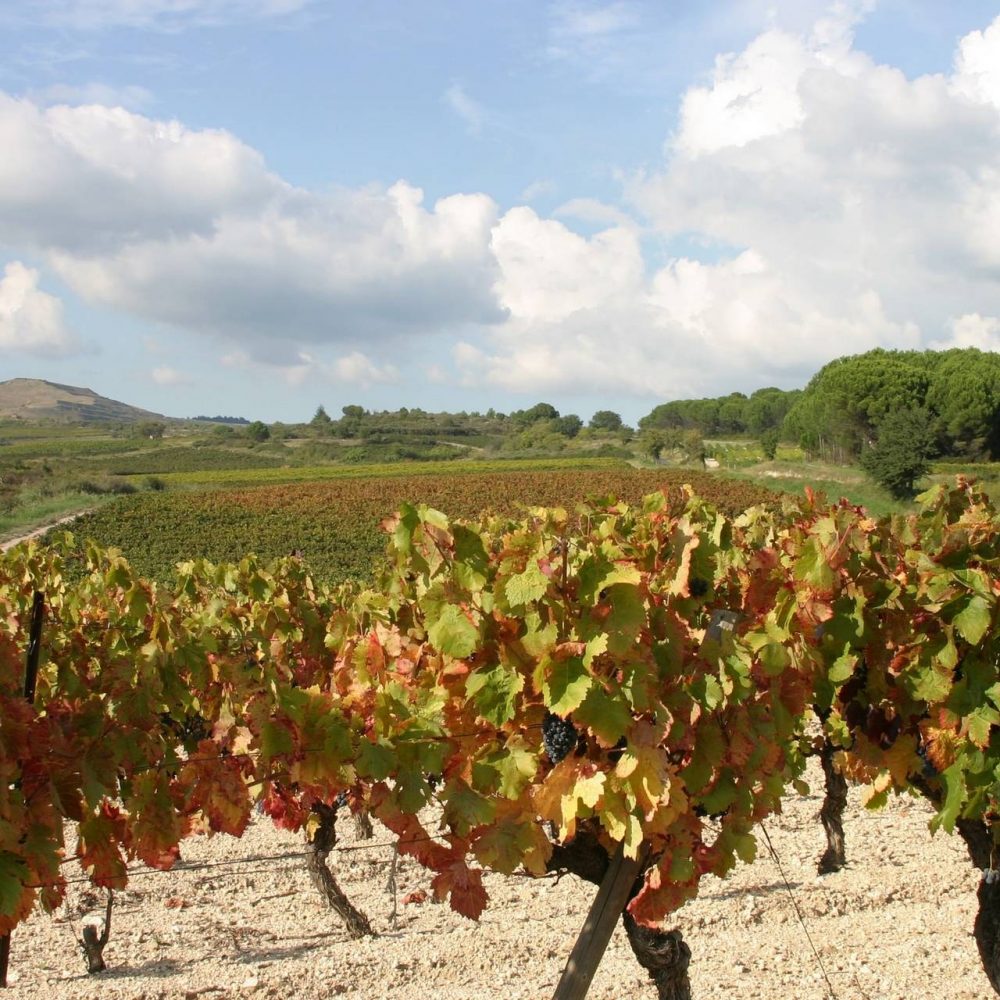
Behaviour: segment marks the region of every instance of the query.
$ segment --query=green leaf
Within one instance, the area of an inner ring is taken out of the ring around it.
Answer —
[[[965,779],[961,762],[956,762],[940,774],[940,778],[945,787],[945,799],[938,813],[931,821],[931,827],[932,831],[942,826],[948,834],[952,832],[966,797]]]
[[[262,726],[260,738],[260,748],[262,757],[266,760],[274,758],[283,754],[291,754],[295,748],[291,733],[287,727],[268,720]]]
[[[608,635],[608,651],[613,654],[621,654],[627,652],[634,644],[636,638],[646,624],[647,619],[645,606],[638,586],[631,584],[616,584],[607,589],[608,598],[613,609],[604,624],[604,629]]]
[[[933,704],[944,702],[952,688],[952,677],[950,672],[945,672],[937,668],[931,663],[922,663],[903,676],[904,684],[915,698]]]
[[[574,714],[574,721],[589,728],[605,746],[613,747],[625,733],[631,721],[631,714],[626,706],[621,700],[610,697],[598,686],[594,685],[583,702]]]
[[[479,638],[479,630],[461,609],[452,604],[442,606],[439,616],[428,629],[428,638],[437,650],[443,654],[462,659],[469,657],[476,648]]]
[[[359,775],[366,777],[374,781],[381,781],[387,778],[392,772],[395,761],[394,757],[390,749],[381,743],[375,743],[363,739],[360,744],[357,756],[356,765]]]
[[[760,662],[768,676],[779,676],[789,665],[790,659],[787,649],[778,643],[769,643],[762,648],[759,653]]]
[[[994,709],[987,705],[981,705],[966,718],[968,738],[980,748],[985,749],[989,744],[992,726],[1000,724],[1000,714]]]
[[[827,676],[829,681],[834,684],[840,684],[848,680],[853,674],[859,659],[856,653],[852,652],[849,646],[845,646],[840,654],[829,667]]]
[[[736,797],[737,787],[731,771],[727,768],[722,770],[718,779],[710,792],[700,798],[700,803],[705,812],[711,816],[724,812],[732,803]]]
[[[606,634],[602,633],[593,637],[587,642],[583,660],[585,666],[590,669],[594,660],[599,656],[607,651],[608,645],[608,638]]]
[[[505,751],[490,759],[500,775],[499,792],[509,799],[517,799],[535,777],[538,766],[538,756],[530,752],[515,736],[508,741]]]
[[[820,591],[829,591],[833,586],[835,575],[828,563],[820,539],[811,537],[803,544],[801,554],[794,566],[794,578],[807,582]]]
[[[725,752],[725,741],[717,723],[710,721],[704,721],[699,725],[695,744],[695,750],[690,762],[680,773],[689,793],[697,793],[708,783],[712,776],[715,767],[722,759]]]
[[[454,560],[453,569],[455,578],[460,585],[471,592],[479,592],[486,583],[489,561],[482,539],[475,531],[463,525],[454,525],[453,529],[454,547]]]
[[[672,882],[687,882],[695,876],[696,870],[693,860],[689,856],[679,853],[674,855],[671,861],[669,876]]]
[[[524,572],[507,578],[504,591],[507,600],[511,607],[519,607],[540,599],[547,591],[549,584],[549,580],[541,570],[536,559],[531,558]]]
[[[12,916],[18,908],[23,894],[23,887],[29,878],[29,871],[22,860],[9,852],[0,852],[0,915],[8,917]]]
[[[969,600],[963,610],[953,618],[954,624],[964,638],[972,645],[976,645],[983,639],[990,627],[992,616],[991,606],[980,596],[976,595]]]
[[[557,715],[564,717],[573,712],[581,705],[590,690],[593,680],[580,657],[570,657],[560,660],[549,660],[542,664],[542,692],[548,708]]]
[[[488,670],[480,669],[470,674],[466,681],[466,692],[468,697],[474,701],[478,712],[482,718],[498,727],[510,720],[515,715],[516,695],[523,689],[524,681],[520,674],[503,664],[497,664]]]
[[[472,829],[491,823],[496,815],[496,805],[461,781],[449,781],[441,795],[446,802],[443,812],[443,818],[459,836],[467,836]]]

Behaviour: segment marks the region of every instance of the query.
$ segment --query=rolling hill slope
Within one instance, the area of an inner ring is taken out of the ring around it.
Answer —
[[[162,415],[101,396],[90,389],[57,384],[42,380],[26,378],[14,378],[0,383],[0,419],[21,419],[28,420],[51,419],[69,422],[131,422],[149,419],[162,419]]]

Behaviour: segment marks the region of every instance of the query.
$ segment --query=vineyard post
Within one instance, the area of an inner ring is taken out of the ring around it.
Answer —
[[[24,684],[24,697],[30,704],[34,701],[38,667],[40,656],[41,633],[45,607],[45,598],[42,592],[35,591],[33,597],[32,616],[30,626],[25,679]],[[6,988],[10,953],[10,934],[0,936],[0,988]]]
[[[36,591],[33,597],[33,603],[24,687],[24,697],[30,703],[34,702],[38,668],[40,656],[41,634],[45,608],[45,597],[43,593]]]
[[[574,946],[553,996],[553,1000],[584,1000],[619,919],[631,895],[635,882],[645,863],[647,848],[643,844],[637,859],[627,858],[624,853],[624,844],[620,844],[610,859],[608,867],[580,934]]]

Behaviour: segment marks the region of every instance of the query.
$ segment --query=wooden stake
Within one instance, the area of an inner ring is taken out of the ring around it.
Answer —
[[[619,845],[610,862],[595,899],[553,995],[553,1000],[584,1000],[618,921],[627,904],[635,882],[645,864],[646,849],[641,847],[638,860],[625,857],[623,845]]]

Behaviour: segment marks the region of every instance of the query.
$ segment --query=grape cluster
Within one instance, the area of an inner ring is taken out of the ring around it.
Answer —
[[[546,753],[553,764],[559,763],[563,759],[576,747],[578,740],[578,735],[575,725],[568,719],[564,719],[547,710],[542,725],[542,732],[543,742]]]

